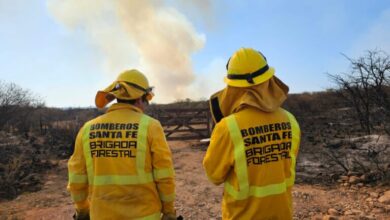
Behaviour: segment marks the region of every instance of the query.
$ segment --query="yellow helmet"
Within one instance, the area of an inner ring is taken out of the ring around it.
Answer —
[[[274,68],[268,66],[266,58],[264,57],[262,53],[251,48],[241,48],[235,52],[229,60],[226,66],[227,70],[227,75],[224,80],[226,84],[230,86],[237,87],[248,87],[252,86],[257,85],[266,81],[273,76],[275,71]]]
[[[153,87],[149,87],[149,83],[147,79],[144,74],[137,70],[133,69],[131,70],[127,70],[119,74],[119,75],[115,81],[105,89],[97,92],[95,99],[95,103],[98,108],[102,108],[104,107],[115,98],[119,99],[128,100],[132,100],[137,99],[145,95],[146,98],[149,102],[153,97],[154,95],[152,91]]]

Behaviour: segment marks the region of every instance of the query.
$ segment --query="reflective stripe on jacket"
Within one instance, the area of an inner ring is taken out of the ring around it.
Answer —
[[[175,213],[173,202],[175,198],[174,174],[171,153],[166,141],[162,127],[158,121],[144,114],[136,107],[126,104],[114,104],[108,109],[107,113],[86,123],[77,135],[74,153],[68,162],[69,174],[68,189],[77,209],[82,212],[89,211],[92,219],[160,219],[161,213]]]
[[[222,204],[222,213],[223,219],[292,219],[292,208],[291,187],[294,183],[295,175],[295,165],[300,139],[300,130],[297,122],[293,115],[281,108],[275,112],[267,113],[251,108],[246,108],[225,118],[215,126],[210,144],[203,162],[209,180],[216,184],[224,183],[224,196]]]

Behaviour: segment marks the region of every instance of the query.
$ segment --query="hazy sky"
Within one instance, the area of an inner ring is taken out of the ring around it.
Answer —
[[[371,49],[381,49],[390,54],[390,0],[326,0],[320,1],[306,0],[296,1],[280,0],[264,1],[201,0],[193,1],[157,0],[151,1],[137,0],[0,0],[0,81],[13,82],[42,96],[48,106],[65,107],[80,107],[93,106],[96,92],[108,86],[123,69],[137,68],[144,72],[149,78],[151,84],[156,86],[154,103],[164,103],[186,98],[196,99],[207,98],[214,92],[222,88],[226,61],[239,47],[252,47],[262,52],[267,58],[269,65],[276,69],[276,75],[290,86],[290,92],[295,93],[324,90],[333,86],[325,74],[344,72],[348,70],[349,63],[341,54],[354,58],[364,55],[365,51]]]

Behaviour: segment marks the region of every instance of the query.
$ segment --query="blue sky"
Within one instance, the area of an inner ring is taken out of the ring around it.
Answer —
[[[364,55],[365,51],[371,49],[381,49],[390,54],[390,1],[384,0],[371,1],[367,0],[293,1],[282,0],[266,1],[211,1],[207,0],[189,1],[143,1],[125,0],[111,1],[85,0],[84,4],[76,0],[49,0],[45,1],[31,0],[0,0],[0,81],[13,82],[42,96],[48,106],[63,107],[80,107],[93,106],[96,91],[103,88],[112,82],[120,71],[130,68],[138,68],[146,74],[153,85],[156,85],[156,96],[154,102],[163,103],[185,98],[204,99],[224,86],[223,79],[227,59],[240,47],[252,47],[263,52],[271,66],[276,69],[276,75],[289,85],[292,93],[319,91],[334,87],[325,74],[344,72],[348,70],[349,63],[341,54],[354,58]],[[135,16],[137,11],[141,11],[140,16]]]

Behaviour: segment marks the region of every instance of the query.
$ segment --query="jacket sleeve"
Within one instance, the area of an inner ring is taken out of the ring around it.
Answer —
[[[83,149],[83,140],[82,142],[83,134],[83,127],[77,135],[73,154],[68,162],[68,182],[67,189],[70,193],[73,201],[75,205],[77,212],[82,213],[89,212],[88,191],[88,182],[86,164]]]
[[[161,125],[158,121],[154,121],[149,125],[148,136],[148,141],[151,147],[151,155],[152,159],[153,175],[162,204],[162,214],[176,214],[174,206],[175,196],[175,184],[174,180],[175,176],[173,164],[172,159],[172,155],[169,147],[167,143],[163,129]]]
[[[203,161],[203,166],[209,180],[216,185],[218,185],[224,182],[228,174],[233,167],[234,163],[233,148],[233,144],[230,138],[230,134],[226,126],[226,122],[223,120],[215,126],[210,139],[210,143]]]

